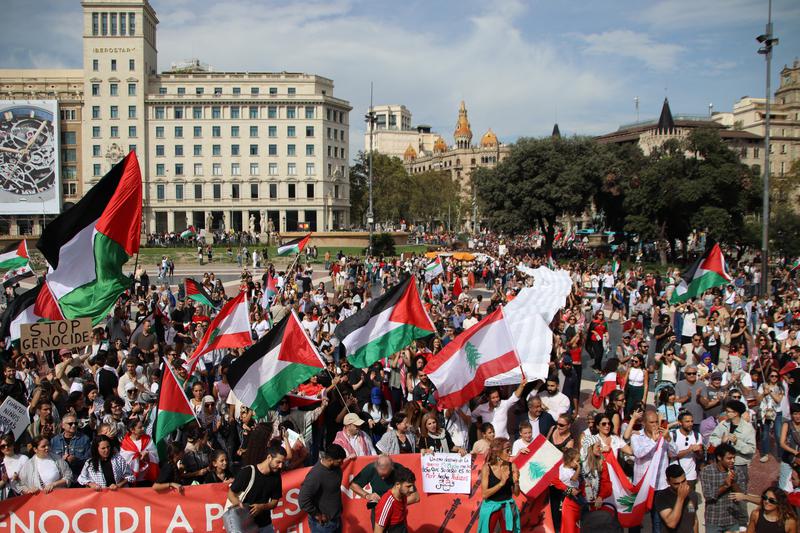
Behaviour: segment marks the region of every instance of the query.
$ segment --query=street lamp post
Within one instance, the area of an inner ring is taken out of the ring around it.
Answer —
[[[373,203],[373,134],[375,119],[373,108],[373,85],[371,81],[370,88],[370,105],[368,114],[364,117],[367,123],[369,138],[368,171],[368,196],[369,204],[367,216],[367,221],[369,228],[369,241],[367,253],[368,257],[372,255],[373,245],[374,220]]]
[[[771,10],[772,0],[768,1],[768,20],[765,33],[757,37],[757,41],[762,44],[757,53],[764,55],[766,60],[766,90],[765,113],[765,145],[763,190],[762,227],[762,264],[761,289],[762,295],[767,296],[768,287],[769,259],[768,261],[769,223],[770,163],[770,110],[771,88],[771,59],[773,46],[777,45],[779,40],[772,35],[773,28],[771,18]]]

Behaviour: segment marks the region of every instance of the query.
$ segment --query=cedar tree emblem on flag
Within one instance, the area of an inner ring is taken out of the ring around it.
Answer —
[[[471,370],[475,371],[479,365],[479,362],[481,358],[481,355],[477,348],[471,343],[467,342],[465,346],[465,350],[466,354],[467,362]]]

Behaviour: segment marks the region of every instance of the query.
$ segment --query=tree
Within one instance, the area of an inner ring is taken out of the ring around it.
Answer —
[[[453,180],[450,172],[442,171],[427,171],[421,173],[413,174],[409,177],[411,186],[408,192],[410,203],[409,207],[410,219],[418,223],[424,223],[429,226],[437,220],[444,222],[448,215],[448,207],[452,217],[459,211],[460,193],[460,186]]]
[[[771,219],[770,235],[772,249],[778,251],[785,257],[791,259],[800,257],[800,241],[797,237],[800,233],[800,214],[793,210],[786,207],[774,210]]]
[[[788,208],[793,205],[796,210],[796,206],[800,205],[800,159],[793,162],[788,173],[781,176],[771,175],[770,179],[772,204],[775,209],[779,209]]]
[[[595,195],[606,172],[607,158],[603,154],[605,149],[589,138],[557,138],[547,137],[540,139],[521,139],[512,147],[508,156],[493,169],[480,169],[472,174],[483,213],[495,229],[509,233],[525,233],[537,226],[544,233],[546,249],[551,250],[557,221],[565,215],[580,215],[586,210]]]
[[[402,219],[407,219],[409,214],[409,192],[411,184],[409,177],[400,159],[376,152],[373,152],[373,206],[375,223],[392,223]],[[368,192],[368,177],[369,161],[368,154],[360,151],[350,171],[351,220],[366,225],[366,215],[369,207]]]

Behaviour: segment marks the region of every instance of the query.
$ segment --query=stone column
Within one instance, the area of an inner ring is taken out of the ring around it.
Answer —
[[[167,213],[167,232],[171,232],[170,233],[175,231],[175,214],[174,210],[168,210]]]
[[[232,216],[232,211],[230,210],[225,210],[223,213],[223,220],[225,227],[225,231],[227,232],[231,230]]]

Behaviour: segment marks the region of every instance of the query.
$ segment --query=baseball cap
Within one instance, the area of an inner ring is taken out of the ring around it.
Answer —
[[[350,424],[354,424],[360,426],[364,424],[364,422],[357,414],[353,413],[348,413],[344,418],[343,423],[345,426]]]
[[[214,397],[210,395],[206,395],[205,397],[204,395],[203,402],[204,404],[209,403],[215,403]]]

